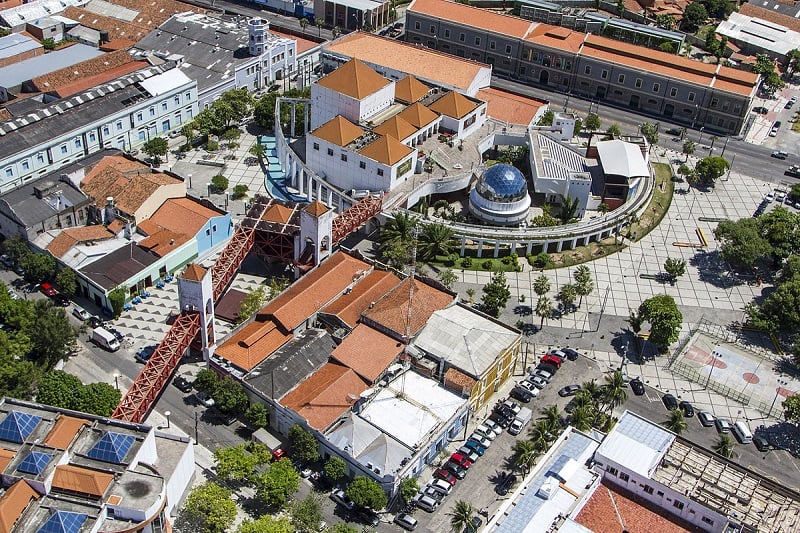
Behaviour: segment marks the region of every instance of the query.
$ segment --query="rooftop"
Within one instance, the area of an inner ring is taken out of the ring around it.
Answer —
[[[3,87],[10,88],[16,87],[29,80],[103,55],[103,53],[96,48],[80,43],[76,43],[70,46],[0,68],[0,79]]]
[[[534,161],[536,165],[537,175],[541,177],[547,177],[565,180],[574,174],[588,172],[584,157],[565,145],[543,133],[532,130],[529,135],[535,137],[530,144],[534,152]]]
[[[776,0],[761,0],[756,3],[746,2],[742,3],[739,8],[738,14],[745,16],[761,19],[790,29],[796,32],[800,32],[800,21],[797,17],[797,7],[792,3],[786,3]]]
[[[487,102],[487,113],[489,117],[511,124],[515,124],[527,126],[533,122],[535,117],[542,107],[546,107],[548,103],[543,101],[494,88],[486,88],[480,90],[475,97],[481,100]]]
[[[332,337],[323,330],[309,329],[285,344],[255,366],[245,375],[244,380],[253,388],[260,392],[263,396],[271,398],[281,398],[328,362],[331,353],[336,345]]]
[[[55,172],[40,179],[27,182],[19,187],[0,196],[0,205],[4,205],[3,212],[15,219],[22,227],[31,228],[38,225],[63,211],[87,204],[91,199],[69,182],[59,180]],[[66,170],[62,169],[59,174]]]
[[[421,103],[417,102],[410,105],[396,116],[406,121],[419,130],[435,121],[439,116]]]
[[[627,178],[647,177],[650,175],[649,168],[639,147],[635,144],[615,139],[616,140],[601,141],[596,143],[596,147],[598,152],[598,158],[603,168],[605,174],[610,175],[621,176]]]
[[[399,356],[404,350],[404,345],[396,340],[381,333],[363,324],[359,324],[353,330],[333,351],[331,355],[334,359],[354,370],[357,374],[370,383],[374,383]]]
[[[102,225],[95,225],[63,229],[45,248],[55,257],[60,259],[76,244],[89,242],[100,241],[115,238],[115,234]]]
[[[480,379],[488,369],[494,366],[498,357],[520,339],[520,334],[499,322],[491,319],[462,305],[458,304],[433,312],[425,326],[413,342],[414,346],[434,357],[443,360],[474,378]]]
[[[466,408],[467,400],[443,387],[436,381],[425,377],[411,370],[403,372],[385,387],[381,387],[365,404],[361,409],[360,416],[409,448],[414,449],[425,444],[432,435],[443,428],[455,415]]]
[[[8,27],[15,27],[40,18],[50,16],[62,12],[67,6],[84,4],[86,0],[36,0],[14,7],[9,7],[0,11],[0,20]]]
[[[43,46],[37,41],[29,36],[17,33],[13,33],[4,37],[0,37],[0,59],[7,59],[23,53],[41,48]]]
[[[507,35],[519,38],[525,38],[532,30],[536,23],[513,17],[455,2],[444,0],[414,0],[408,7],[409,11],[421,13],[432,17],[451,21],[503,35]]]
[[[400,142],[400,140],[388,135],[383,135],[368,144],[357,152],[363,156],[389,166],[395,165],[405,158],[414,153],[415,149]]]
[[[337,116],[314,130],[309,134],[334,144],[343,147],[351,143],[365,133],[363,129],[349,121],[340,115]]]
[[[396,99],[409,104],[417,101],[427,95],[431,88],[410,74],[395,83],[395,99]]]
[[[587,35],[582,32],[574,31],[564,27],[544,24],[538,24],[530,33],[526,40],[558,50],[575,54],[579,51]]]
[[[780,24],[759,18],[752,17],[734,12],[727,19],[718,25],[717,32],[736,42],[743,43],[781,55],[785,55],[792,50],[800,47],[800,33]]]
[[[317,85],[324,87],[359,100],[363,99],[392,83],[358,59],[352,59],[346,63],[318,81]]]
[[[480,102],[475,101],[455,91],[450,91],[427,107],[436,113],[457,119],[461,119],[474,110],[480,105]]]
[[[608,459],[643,477],[650,478],[661,460],[675,440],[675,434],[659,425],[629,411],[625,411],[613,429],[605,438],[597,451],[598,456]]]
[[[408,312],[410,297],[410,290],[411,278],[407,278],[384,296],[363,313],[363,317],[367,323],[391,334],[397,338],[403,338],[408,330],[412,337],[418,333],[425,325],[432,314],[436,311],[445,308],[454,301],[454,296],[431,286],[418,279],[414,279],[414,293],[411,313]],[[409,314],[412,322],[408,323]]]
[[[129,279],[133,276],[160,259],[158,255],[144,248],[139,247],[136,243],[131,242],[124,246],[119,248],[81,268],[80,272],[95,283],[107,290],[112,290]]]
[[[77,82],[81,82],[83,89],[73,90],[71,94],[87,89],[104,82],[113,80],[114,78],[105,79],[103,74],[109,71],[117,72],[119,67],[133,64],[141,68],[146,67],[144,63],[135,61],[126,50],[117,50],[43,75],[31,79],[30,89],[42,92],[56,91],[70,85],[74,87]],[[86,83],[96,80],[102,80],[95,83]]]
[[[379,270],[374,270],[358,282],[349,292],[347,291],[334,300],[331,304],[322,309],[320,313],[335,316],[350,328],[354,328],[362,313],[372,304],[401,282],[399,278],[391,272]]]
[[[356,58],[376,68],[384,67],[413,76],[421,80],[447,87],[452,87],[469,92],[482,70],[491,68],[490,66],[414,45],[364,32],[354,32],[342,36],[324,46],[324,52],[347,58]],[[401,88],[400,96],[406,95]]]
[[[357,460],[363,465],[380,475],[395,473],[401,469],[414,454],[415,452],[362,417],[354,413],[331,428],[326,435],[328,442]]]
[[[256,315],[255,320],[237,331],[223,342],[215,351],[215,356],[225,360],[245,371],[251,370],[292,338],[292,334],[283,329],[279,324],[265,316]]]
[[[165,201],[150,218],[139,223],[138,228],[149,236],[140,242],[140,246],[150,249],[158,255],[163,257],[189,240],[194,239],[200,230],[212,219],[216,217],[224,216],[224,212],[214,209],[191,198],[185,197],[181,198],[172,198]]]

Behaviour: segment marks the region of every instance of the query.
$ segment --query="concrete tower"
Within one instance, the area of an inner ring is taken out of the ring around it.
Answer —
[[[196,312],[200,315],[201,332],[201,339],[204,358],[207,362],[215,350],[214,313],[214,302],[211,270],[194,263],[190,263],[178,278],[179,302],[181,312]]]
[[[263,54],[265,49],[265,44],[268,40],[269,24],[268,20],[260,18],[254,18],[248,21],[249,47],[249,54],[252,56],[259,56]]]
[[[295,255],[297,264],[307,264],[313,259],[313,266],[316,266],[331,254],[332,242],[332,224],[336,213],[317,200],[309,205],[301,212],[300,221],[300,238],[296,245]],[[313,257],[309,257],[313,252]]]

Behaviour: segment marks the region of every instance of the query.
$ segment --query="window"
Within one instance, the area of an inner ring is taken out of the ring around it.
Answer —
[[[618,83],[623,84],[625,81],[625,76],[624,74],[620,74],[618,77]]]
[[[585,75],[590,75],[591,73],[591,66],[587,65],[584,70]]]
[[[90,132],[89,134],[89,138],[90,142],[95,142],[97,138],[95,133],[94,132]]]
[[[161,105],[162,111],[167,111],[168,107],[168,106],[167,102],[162,102]]]
[[[76,139],[74,142],[75,148],[79,149],[82,147],[82,143],[80,139]]]
[[[445,29],[444,32],[444,36],[445,38],[449,38],[450,36],[450,31],[449,29]]]
[[[654,83],[653,86],[653,92],[659,92],[660,90],[660,84],[658,83]]]
[[[678,501],[680,500],[676,500],[673,502],[673,506],[678,509],[681,510],[683,510],[685,505],[684,502]]]
[[[510,54],[512,51],[512,46],[510,45],[506,45],[505,53],[508,54]]]
[[[145,130],[140,130],[138,133],[138,138],[140,141],[144,141],[145,139]]]
[[[44,155],[40,153],[38,154],[37,155],[37,162],[41,164],[42,163],[44,163]]]
[[[341,154],[340,159],[341,157],[341,161],[346,162],[347,162],[348,158],[347,159],[347,154]]]
[[[6,177],[13,177],[13,169],[9,167],[10,168],[6,168],[5,171]]]
[[[476,37],[475,40],[475,46],[480,46],[481,42],[481,41],[480,37]]]
[[[360,169],[365,169],[366,167],[366,163],[364,161],[360,161],[359,164]]]
[[[704,516],[700,518],[702,522],[712,526],[714,525],[714,521],[711,519],[707,517]]]
[[[22,164],[22,169],[28,171],[30,167],[30,165],[28,161],[23,161]]]
[[[416,21],[415,24],[415,28],[416,30],[420,30],[421,28],[421,23],[418,21]]]
[[[166,120],[162,121],[162,132],[164,132],[169,131],[170,127],[170,122],[169,120]]]
[[[459,41],[461,42],[465,42],[465,35],[464,33],[460,33],[459,37]]]
[[[434,25],[431,25],[430,28],[430,34],[433,35],[436,33],[436,29]]]
[[[711,107],[717,107],[719,103],[719,101],[717,97],[712,97],[711,101],[710,103]]]
[[[60,148],[61,155],[62,154],[66,154],[68,153],[68,149],[66,145],[62,145]]]
[[[206,236],[210,236],[211,235],[211,231],[212,230],[208,229],[207,228],[205,232]]]
[[[190,92],[186,92],[184,96],[185,101],[188,102],[191,100],[191,94]]]
[[[653,487],[649,486],[650,485],[645,485],[644,488],[644,492],[648,494],[652,495],[654,490]]]
[[[313,145],[313,149],[318,151],[319,149],[319,143],[314,142]]]
[[[642,84],[642,80],[638,78],[635,81],[635,87],[637,88],[641,88]]]
[[[108,135],[110,134],[108,126],[104,126],[103,129],[103,133],[104,135]]]
[[[142,121],[143,119],[143,115],[140,111],[138,114],[137,112],[136,119],[138,121]]]
[[[495,50],[496,46],[496,45],[495,41],[490,41],[489,46],[489,47],[491,50]]]
[[[615,468],[610,466],[606,468],[606,471],[611,475],[615,476],[615,478],[618,474],[618,470]]]
[[[618,477],[623,481],[626,482],[630,481],[629,480],[629,476],[627,473],[621,472]]]
[[[378,170],[377,168],[377,175],[379,176],[383,176],[384,174],[384,170],[379,168]]]
[[[659,497],[663,497],[664,495],[663,491],[657,491],[657,496]]]
[[[689,92],[688,97],[688,101],[690,102],[694,102],[695,100],[696,94],[693,92]]]
[[[175,106],[179,106],[180,104],[180,97],[179,95],[175,95],[174,98],[174,104]]]
[[[327,150],[327,155],[332,156],[334,155],[333,149],[329,148]]]
[[[213,225],[212,226],[212,231],[215,232],[217,231],[217,225],[215,224]]]
[[[149,114],[151,117],[155,116],[155,107],[151,106],[149,109]]]
[[[673,87],[670,91],[670,97],[674,97],[673,98],[677,96],[677,92],[678,92],[677,88]]]

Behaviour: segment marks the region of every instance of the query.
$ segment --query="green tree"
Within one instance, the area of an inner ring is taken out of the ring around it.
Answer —
[[[575,285],[568,283],[561,286],[558,297],[562,304],[564,308],[565,312],[570,309],[574,308],[575,301],[577,297],[577,291]]]
[[[665,262],[663,267],[665,272],[670,276],[671,282],[674,285],[678,278],[684,275],[686,271],[686,261],[681,259],[667,258]]]
[[[791,354],[793,362],[796,367],[800,368],[800,338],[794,342],[791,350]]]
[[[683,142],[682,149],[683,153],[686,154],[686,160],[688,163],[688,158],[695,153],[696,149],[696,143],[691,140],[687,140]]]
[[[190,122],[183,124],[180,130],[181,135],[183,135],[186,139],[184,146],[189,147],[191,142],[194,137],[195,133],[195,128],[193,122]]]
[[[57,44],[55,40],[51,38],[44,38],[41,42],[43,47],[46,51],[50,51],[55,50]]]
[[[451,289],[453,284],[458,280],[458,277],[452,269],[444,269],[439,272],[437,277],[440,282],[449,289]]]
[[[586,118],[583,124],[585,128],[592,132],[599,130],[602,124],[600,117],[594,113],[589,113]]]
[[[458,500],[452,512],[448,513],[450,520],[451,531],[456,532],[460,532],[464,531],[470,533],[477,533],[473,523],[473,519],[475,516],[475,510],[471,503],[463,500]]]
[[[663,425],[668,429],[673,432],[679,435],[683,433],[688,427],[682,409],[674,409],[670,410],[669,417],[668,421]]]
[[[609,136],[617,137],[621,135],[621,129],[619,125],[615,123],[609,126],[606,131],[606,134]]]
[[[800,280],[792,280],[778,285],[763,301],[760,306],[754,303],[748,304],[746,311],[753,326],[772,332],[780,331],[791,332],[797,331],[800,326]]]
[[[224,413],[228,413],[237,415],[242,414],[246,411],[248,404],[248,398],[241,383],[227,374],[219,383],[212,395],[216,407]]]
[[[309,494],[305,499],[295,501],[291,504],[290,508],[291,524],[299,531],[306,532],[318,531],[323,518],[322,511],[322,506],[319,498],[313,494]]]
[[[305,30],[309,23],[309,21],[305,18],[301,18],[299,22],[303,35],[305,35]]]
[[[267,409],[262,403],[252,403],[245,413],[245,418],[248,424],[254,429],[258,429],[267,427],[269,422],[268,420],[269,414]]]
[[[576,197],[574,198],[567,196],[562,198],[561,210],[559,214],[560,222],[563,224],[567,224],[571,222],[575,219],[579,206],[579,199]]]
[[[489,315],[496,317],[500,315],[500,310],[505,307],[511,295],[510,288],[506,281],[506,277],[503,271],[498,270],[493,273],[490,282],[484,286],[482,290],[483,294],[481,301],[481,310]]]
[[[36,398],[37,402],[55,407],[67,409],[75,409],[79,402],[81,391],[83,385],[78,377],[60,370],[51,370],[43,375],[38,383]]]
[[[734,448],[735,444],[728,434],[721,434],[716,440],[711,449],[723,457],[730,459],[735,455]]]
[[[669,344],[676,341],[682,324],[683,317],[674,300],[671,296],[663,294],[655,296],[646,300],[640,305],[638,313],[640,318],[650,324],[650,331],[649,340],[655,345],[665,351]]]
[[[108,383],[99,382],[84,385],[80,391],[79,406],[76,410],[101,416],[111,416],[121,400],[121,392],[114,386]]]
[[[225,124],[221,117],[210,107],[199,112],[198,114],[192,122],[194,129],[206,137],[213,135],[217,135],[223,131],[225,127]]]
[[[233,189],[233,197],[237,199],[245,198],[249,189],[247,185],[241,184],[236,184]]]
[[[68,267],[65,267],[58,272],[55,277],[55,285],[59,292],[67,296],[71,296],[75,295],[78,286],[77,283],[77,276],[74,270]]]
[[[77,328],[71,325],[63,308],[57,307],[49,300],[38,299],[33,304],[33,318],[25,331],[32,343],[32,352],[35,360],[46,368],[51,368],[71,350],[75,347],[78,333]]]
[[[775,208],[757,217],[759,233],[772,245],[771,254],[774,264],[779,267],[790,255],[800,252],[800,216],[781,206]]]
[[[786,87],[786,83],[782,79],[778,72],[772,71],[764,76],[763,86],[766,91],[770,93],[774,93]]]
[[[537,125],[542,126],[552,126],[555,114],[552,110],[547,110],[539,119],[537,122]]]
[[[27,256],[33,253],[28,246],[27,242],[18,236],[12,238],[7,240],[3,243],[3,247],[10,260],[16,263],[18,263]]]
[[[729,0],[702,0],[702,2],[710,16],[717,19],[725,19],[734,11],[735,7]]]
[[[795,394],[788,397],[783,401],[782,406],[784,409],[784,417],[787,422],[796,424],[800,424],[800,394]]]
[[[399,242],[405,244],[410,244],[413,238],[413,228],[417,223],[417,219],[409,214],[402,212],[397,212],[392,215],[381,228],[379,236],[379,241],[383,244],[395,242]]]
[[[667,53],[674,54],[676,50],[676,46],[675,42],[671,41],[665,41],[660,44],[658,48],[662,51]]]
[[[755,73],[765,76],[771,72],[775,72],[775,61],[767,54],[764,53],[760,54],[756,54],[756,63],[752,68]]]
[[[537,301],[534,311],[535,315],[541,319],[540,324],[540,329],[543,328],[543,324],[545,319],[549,319],[552,315],[552,301],[546,296],[540,296]]]
[[[240,444],[235,446],[216,448],[213,452],[217,476],[224,481],[233,481],[237,482],[246,480],[252,476],[256,463],[255,457],[245,449],[245,444]]]
[[[592,408],[586,405],[575,406],[569,416],[570,424],[576,429],[580,431],[588,431],[591,429],[594,416]]]
[[[169,148],[167,140],[161,137],[154,137],[144,143],[141,149],[144,153],[150,156],[155,165],[159,165],[161,162],[161,158],[167,154]]]
[[[605,384],[603,388],[602,397],[610,413],[617,407],[625,403],[627,399],[626,385],[622,371],[616,371],[605,375]]]
[[[408,504],[418,492],[420,487],[419,488],[418,478],[414,477],[410,477],[402,480],[399,486],[399,492],[401,499],[403,503]]]
[[[681,164],[677,171],[678,174],[684,176],[684,177],[690,185],[696,184],[697,180],[697,176],[695,170],[687,164]]]
[[[343,478],[346,473],[346,463],[340,458],[332,455],[325,463],[323,469],[325,476],[334,482],[337,482]]]
[[[346,489],[346,494],[356,505],[377,511],[382,509],[388,504],[388,499],[386,494],[378,483],[371,479],[365,476],[356,476]]]
[[[345,522],[339,522],[331,526],[326,529],[326,533],[359,533],[358,529],[350,525]]]
[[[716,156],[709,156],[699,161],[695,167],[695,171],[699,179],[705,183],[712,184],[730,168],[730,165],[728,161],[722,157]]]
[[[659,134],[659,130],[660,124],[657,122],[653,123],[649,122],[645,122],[640,125],[640,129],[641,133],[645,138],[652,149],[652,145],[658,144]]]
[[[246,86],[238,89],[232,89],[225,92],[221,95],[219,99],[215,100],[211,107],[212,111],[217,115],[219,120],[228,128],[233,122],[239,123],[248,116],[253,105],[253,98]]]
[[[520,439],[516,441],[513,447],[514,457],[513,455],[514,466],[519,469],[524,473],[526,473],[534,466],[538,453],[536,447],[532,441]]]
[[[684,10],[680,28],[687,32],[693,32],[708,19],[708,14],[706,9],[703,4],[697,1],[692,1]]]
[[[237,319],[237,323],[242,323],[247,321],[261,309],[264,307],[269,299],[266,287],[264,285],[260,285],[253,289],[242,299]]]
[[[297,459],[304,462],[313,462],[318,460],[320,456],[319,451],[319,445],[316,439],[313,435],[298,424],[294,424],[289,428],[288,435],[290,452],[293,458]]]
[[[419,236],[418,252],[421,258],[426,259],[432,259],[438,256],[446,256],[450,254],[453,244],[453,232],[449,227],[441,223],[427,224]]]
[[[800,49],[793,49],[786,54],[786,69],[787,75],[791,76],[797,71],[800,60]]]
[[[218,374],[212,370],[208,369],[202,369],[196,374],[194,385],[197,390],[213,396],[219,385],[220,380]]]
[[[109,292],[108,297],[109,302],[111,305],[114,318],[118,318],[121,314],[124,309],[125,300],[126,300],[127,291],[123,287],[118,287]]]
[[[286,503],[291,495],[295,493],[299,487],[300,475],[287,457],[280,460],[271,464],[270,468],[263,474],[257,478],[257,497],[271,507],[278,509],[282,508]]]
[[[211,184],[212,188],[218,192],[223,192],[228,189],[229,183],[229,179],[219,173],[211,178]]]
[[[223,533],[231,527],[236,517],[237,511],[236,505],[232,499],[230,491],[212,482],[207,482],[192,489],[187,498],[183,510],[189,520],[196,528],[205,533]]]
[[[261,143],[257,143],[249,148],[249,153],[260,160],[266,155],[266,149]]]
[[[599,204],[597,208],[597,210],[600,214],[604,214],[608,213],[610,209],[609,205],[604,202],[600,204]]]
[[[23,358],[19,355],[10,355],[7,350],[9,345],[8,337],[4,332],[0,331],[0,374],[0,396],[22,399],[30,399],[32,395],[32,391],[33,385],[39,377],[40,369],[33,362]]]
[[[244,520],[236,530],[236,533],[294,533],[296,530],[291,522],[289,517],[283,516],[274,516],[270,514],[264,514],[255,520]]]
[[[25,280],[34,283],[40,283],[52,279],[55,273],[56,265],[54,258],[50,254],[30,253],[20,259],[19,264],[25,271]]]
[[[657,26],[671,31],[671,30],[675,29],[676,24],[675,19],[672,15],[668,14],[660,14],[656,16],[655,21]]]
[[[580,265],[573,273],[573,278],[575,282],[575,289],[578,296],[580,297],[579,306],[582,305],[582,298],[591,294],[594,289],[594,285],[590,269],[585,265]]]
[[[543,296],[550,291],[551,287],[550,281],[544,274],[540,274],[533,282],[533,290],[536,295],[540,297]]]
[[[755,266],[758,262],[771,254],[772,248],[769,242],[762,237],[757,219],[745,218],[737,221],[728,220],[720,222],[714,232],[715,237],[721,243],[720,252],[721,258],[735,268],[748,270]]]
[[[322,38],[321,37],[321,29],[324,27],[325,23],[322,17],[316,17],[315,20],[315,24],[318,29],[318,37]]]

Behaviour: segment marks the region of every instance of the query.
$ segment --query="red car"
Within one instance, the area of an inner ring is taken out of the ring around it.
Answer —
[[[57,293],[56,289],[49,283],[45,282],[40,284],[40,289],[42,293],[49,297],[54,297]]]
[[[443,468],[438,468],[440,469],[435,470],[433,474],[434,477],[446,481],[452,485],[455,485],[457,479],[450,471]]]
[[[465,456],[459,453],[453,453],[450,458],[450,460],[458,464],[467,469],[472,465],[472,461]]]
[[[547,355],[547,354],[542,357],[541,361],[544,363],[550,364],[556,367],[556,368],[560,368],[562,361],[559,357],[552,355]]]

